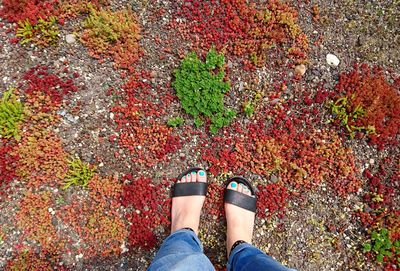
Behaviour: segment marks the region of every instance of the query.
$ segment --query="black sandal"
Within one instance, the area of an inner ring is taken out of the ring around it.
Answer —
[[[236,176],[229,179],[224,192],[224,203],[229,203],[250,211],[255,213],[256,211],[256,203],[257,201],[255,192],[253,188],[248,180],[240,176]],[[252,196],[250,196],[234,190],[228,189],[228,185],[234,181],[240,184],[244,184],[250,191]]]
[[[189,196],[196,195],[200,195],[205,196],[207,193],[208,182],[189,182],[187,183],[175,183],[172,188],[172,197]],[[192,167],[182,173],[178,176],[177,180],[181,180],[183,176],[184,176],[192,172],[196,172],[196,173],[201,170],[205,171],[205,170],[199,167]]]

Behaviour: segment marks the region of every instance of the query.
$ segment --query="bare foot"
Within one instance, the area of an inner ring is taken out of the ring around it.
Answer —
[[[193,195],[195,196],[186,196],[174,197],[172,200],[172,209],[171,214],[172,218],[171,233],[172,233],[180,229],[188,227],[194,230],[197,235],[198,231],[200,216],[203,204],[205,200],[205,196]],[[197,172],[192,172],[184,177],[180,180],[178,180],[178,183],[195,182],[206,182],[207,180],[206,173],[202,170]]]
[[[225,203],[225,211],[227,223],[227,252],[228,258],[232,246],[237,240],[242,240],[250,244],[252,239],[253,229],[254,225],[255,213],[237,206],[229,203]],[[243,184],[239,184],[233,180],[228,186],[228,189],[232,189],[245,194],[251,196],[251,192],[247,186]]]

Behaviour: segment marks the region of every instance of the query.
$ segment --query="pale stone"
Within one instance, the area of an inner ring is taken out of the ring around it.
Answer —
[[[66,42],[69,44],[75,43],[76,39],[74,34],[67,34],[65,38]]]
[[[306,73],[307,67],[303,64],[299,64],[301,65],[297,65],[295,68],[295,73],[300,75],[302,76]]]
[[[326,56],[326,60],[328,64],[329,65],[333,67],[337,67],[339,65],[340,61],[337,56],[336,56],[332,54],[327,54]]]

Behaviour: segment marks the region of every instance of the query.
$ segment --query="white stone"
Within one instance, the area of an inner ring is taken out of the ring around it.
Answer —
[[[124,241],[120,247],[121,249],[121,253],[124,253],[129,251],[129,250],[126,246]]]
[[[375,163],[374,159],[371,158],[369,161],[369,162],[371,165]]]
[[[337,67],[339,65],[340,61],[337,56],[336,56],[332,54],[327,54],[326,56],[326,60],[329,66],[330,65],[332,67]]]
[[[67,34],[65,38],[66,42],[69,44],[75,43],[76,39],[74,34]]]

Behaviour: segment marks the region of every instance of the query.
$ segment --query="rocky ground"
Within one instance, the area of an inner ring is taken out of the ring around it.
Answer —
[[[175,133],[183,142],[178,150],[168,153],[164,159],[151,166],[132,163],[130,153],[112,140],[103,140],[119,134],[111,108],[119,98],[108,94],[112,88],[119,89],[127,79],[114,67],[111,60],[100,62],[89,55],[87,49],[79,40],[83,15],[69,20],[61,28],[60,39],[57,45],[43,48],[37,46],[16,44],[9,42],[16,35],[8,30],[13,26],[4,19],[0,31],[0,94],[10,85],[18,85],[24,72],[37,65],[44,65],[58,71],[66,68],[81,75],[74,81],[79,90],[68,95],[64,104],[57,112],[61,120],[51,128],[60,136],[65,151],[97,166],[99,174],[103,176],[116,176],[120,178],[126,174],[151,178],[154,184],[162,183],[163,179],[171,180],[189,166],[198,165],[207,169],[212,166],[203,158],[204,140],[211,137],[204,127],[196,128],[190,115],[185,114],[170,83],[173,79],[173,70],[177,68],[184,55],[193,49],[191,42],[184,39],[170,23],[177,20],[176,7],[181,2],[156,0],[152,1],[111,1],[111,8],[116,9],[131,6],[141,27],[141,38],[139,43],[145,52],[135,64],[136,71],[147,71],[151,73],[150,84],[154,93],[153,102],[160,103],[167,93],[175,96],[170,104],[163,106],[166,113],[153,119],[164,124],[172,117],[181,116],[186,120],[185,125],[175,129]],[[299,98],[297,89],[308,89],[314,94],[318,88],[333,89],[339,79],[340,74],[351,70],[353,63],[365,63],[379,66],[397,76],[400,66],[400,3],[396,1],[288,1],[299,13],[298,24],[309,39],[309,51],[304,73],[298,81],[292,81],[296,69],[284,61],[277,63],[273,54],[262,67],[249,71],[244,69],[239,58],[227,55],[228,76],[232,87],[225,100],[226,107],[240,109],[243,103],[250,95],[250,88],[262,89],[264,85],[270,86],[287,78],[287,90],[282,97],[285,101]],[[372,260],[363,253],[362,246],[368,239],[368,229],[362,226],[355,213],[365,206],[363,196],[368,188],[362,174],[366,168],[375,173],[386,156],[394,158],[394,174],[398,173],[399,147],[395,145],[379,150],[364,139],[350,139],[343,133],[340,138],[345,146],[353,150],[356,170],[355,174],[363,183],[358,191],[344,196],[338,196],[332,187],[323,182],[312,189],[291,194],[287,199],[284,211],[267,217],[257,217],[254,235],[254,244],[286,265],[299,270],[384,270],[384,266]],[[0,270],[6,269],[7,264],[14,256],[21,244],[32,245],[12,219],[19,209],[19,203],[27,189],[16,180],[10,184],[0,203],[0,222],[6,237],[0,240]],[[149,249],[129,246],[127,241],[128,250],[105,257],[98,255],[82,259],[73,255],[62,260],[70,270],[145,270],[159,246]],[[226,261],[224,238],[224,220],[217,218],[213,212],[208,211],[203,214],[200,233],[206,252],[217,268],[223,268]],[[252,179],[254,184],[267,184],[276,182],[276,175],[262,176],[248,172],[245,176]],[[321,124],[332,118],[331,112],[322,105],[311,105],[321,110]],[[228,172],[224,175],[208,175],[211,183],[220,184],[226,176],[237,172]],[[168,234],[168,227],[155,228],[158,243]],[[244,125],[253,122],[242,113],[237,116],[237,123]],[[327,54],[333,54],[340,62],[336,65],[327,61]],[[400,203],[399,191],[395,189],[394,206]],[[218,135],[229,137],[226,130]],[[267,1],[256,1],[259,6]],[[76,34],[76,38],[71,40],[71,34]],[[223,208],[218,203],[212,207]],[[62,192],[63,196],[73,192]]]

